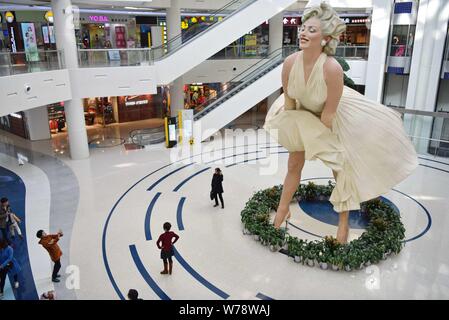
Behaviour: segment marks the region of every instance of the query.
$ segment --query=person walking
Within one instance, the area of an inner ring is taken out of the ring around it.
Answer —
[[[173,245],[179,240],[179,236],[172,231],[170,231],[172,225],[168,222],[164,222],[163,228],[165,232],[159,236],[156,244],[161,251],[161,258],[163,261],[164,266],[164,270],[159,273],[164,274],[172,274],[172,270],[173,264],[172,257],[174,253]],[[173,241],[171,240],[176,239]]]
[[[7,274],[9,273],[13,276],[14,282],[13,286],[15,289],[19,288],[18,275],[21,269],[18,263],[14,257],[14,251],[11,246],[9,246],[7,241],[8,240],[4,239],[0,241],[0,299],[2,299],[4,295],[4,290],[6,279]]]
[[[223,175],[221,169],[217,168],[216,168],[212,179],[211,186],[212,187],[211,196],[215,201],[215,203],[214,207],[220,206],[219,205],[217,195],[220,199],[220,203],[221,201],[222,208],[224,208],[224,203],[222,195],[223,191],[223,187],[222,185],[223,179]]]
[[[51,234],[47,235],[43,230],[39,230],[36,235],[40,240],[38,244],[41,244],[48,252],[52,261],[54,262],[54,266],[52,274],[52,281],[56,283],[60,282],[59,278],[60,276],[58,273],[61,268],[60,258],[62,257],[62,252],[58,244],[59,239],[63,236],[62,230],[55,234]]]
[[[0,201],[0,230],[2,235],[2,239],[7,240],[7,225],[8,215],[11,210],[8,199],[6,198],[1,198]]]
[[[21,240],[23,240],[23,238],[21,230],[19,226],[20,222],[21,224],[21,219],[16,215],[12,212],[10,212],[9,211],[7,220],[7,224],[9,227],[9,232],[13,240],[15,239],[15,236],[16,232]]]

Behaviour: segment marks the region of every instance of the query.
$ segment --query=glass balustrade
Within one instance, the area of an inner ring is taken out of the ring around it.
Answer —
[[[78,49],[78,55],[79,65],[81,68],[92,67],[109,67],[132,66],[147,66],[152,64],[153,62],[151,55],[151,48],[137,48],[117,49]]]
[[[61,50],[38,50],[40,51],[26,52],[0,52],[0,76],[8,76],[27,73],[47,71],[63,69],[65,67]]]
[[[388,106],[391,108],[401,113],[405,129],[415,147],[418,154],[423,155],[429,155],[443,157],[449,157],[449,112],[432,112],[416,110],[412,110],[403,108]]]

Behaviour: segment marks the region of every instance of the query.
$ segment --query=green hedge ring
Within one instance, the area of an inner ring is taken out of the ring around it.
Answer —
[[[330,236],[320,240],[310,241],[291,236],[282,228],[276,230],[270,222],[270,212],[276,210],[282,193],[282,185],[281,185],[256,192],[249,200],[241,212],[241,220],[244,226],[243,234],[252,235],[256,241],[260,241],[262,245],[269,246],[274,253],[282,248],[286,250],[289,256],[293,257],[295,262],[305,264],[312,267],[317,266],[323,269],[344,270],[349,271],[359,269],[386,259],[391,254],[398,254],[403,247],[405,235],[405,229],[400,219],[400,215],[396,213],[393,207],[379,199],[374,199],[361,204],[361,211],[368,216],[369,222],[367,229],[359,238],[343,245],[338,243],[336,239]],[[300,184],[294,195],[297,200],[314,201],[328,201],[335,185],[330,180],[327,185],[317,185],[312,182],[306,184]]]

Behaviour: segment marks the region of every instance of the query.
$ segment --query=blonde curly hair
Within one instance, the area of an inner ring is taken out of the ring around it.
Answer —
[[[309,18],[315,17],[319,19],[321,23],[321,28],[323,36],[330,36],[331,38],[323,48],[323,52],[329,55],[335,55],[336,49],[338,45],[339,41],[339,36],[346,30],[346,26],[344,22],[340,19],[337,13],[329,4],[323,2],[318,6],[311,7],[305,10],[302,20],[304,24]]]

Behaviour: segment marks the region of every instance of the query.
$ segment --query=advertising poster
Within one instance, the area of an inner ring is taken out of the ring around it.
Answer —
[[[257,36],[255,35],[245,35],[245,55],[256,55],[257,53]]]
[[[35,30],[34,25],[33,23],[21,23],[22,33],[27,62],[28,61],[39,61],[38,49],[37,46]]]
[[[42,32],[45,45],[46,44],[50,44],[49,31],[47,26],[43,26],[42,28]]]
[[[50,41],[53,45],[54,44],[56,43],[54,30],[54,26],[49,26],[49,31]]]

